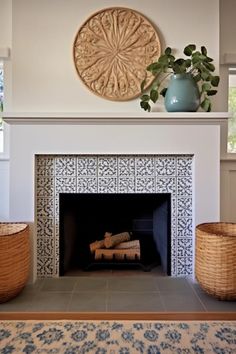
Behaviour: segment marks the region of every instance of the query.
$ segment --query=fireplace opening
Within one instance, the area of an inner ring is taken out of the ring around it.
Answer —
[[[102,266],[107,268],[118,267],[126,269],[135,266],[147,271],[152,269],[156,265],[161,264],[163,270],[167,275],[171,275],[171,194],[167,193],[137,194],[113,194],[65,193],[60,193],[59,198],[59,222],[60,248],[59,263],[60,271],[59,275],[62,276],[73,270],[89,270],[100,269]]]

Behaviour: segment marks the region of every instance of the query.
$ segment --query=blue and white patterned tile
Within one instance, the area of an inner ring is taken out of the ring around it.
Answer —
[[[51,218],[39,218],[37,221],[37,237],[40,238],[49,237],[53,238],[54,234],[54,220]]]
[[[177,274],[178,276],[187,275],[191,275],[193,273],[193,269],[192,258],[186,257],[182,257],[184,258],[177,258]]]
[[[117,165],[117,157],[111,156],[107,157],[98,157],[98,176],[101,177],[117,177],[117,170],[118,172]]]
[[[41,217],[52,218],[54,215],[54,199],[52,198],[37,198],[36,207],[37,212],[37,216],[38,218]]]
[[[60,192],[71,193],[170,193],[173,204],[171,216],[172,222],[171,230],[172,236],[172,249],[171,260],[172,276],[184,274],[183,271],[189,272],[190,266],[186,264],[186,260],[190,259],[192,263],[192,257],[186,257],[189,255],[188,250],[183,253],[182,245],[186,242],[186,238],[191,239],[193,233],[192,218],[187,216],[192,216],[192,156],[187,155],[179,156],[149,156],[143,155],[138,156],[130,155],[106,156],[77,156],[45,156],[35,159],[40,169],[37,172],[37,208],[38,212],[37,235],[40,239],[44,237],[51,240],[46,251],[42,245],[42,251],[48,257],[40,256],[43,261],[38,266],[40,269],[39,273],[44,276],[59,276],[59,217],[58,198]],[[50,176],[54,176],[55,164],[56,166],[56,175],[55,180]],[[177,184],[176,173],[179,176],[178,181],[178,189]],[[49,205],[45,205],[47,197],[49,201]],[[186,255],[178,259],[177,251],[179,255]],[[176,206],[177,210],[178,220],[176,220]],[[50,216],[54,217],[54,220],[50,219]],[[54,212],[52,212],[53,206],[54,202]],[[48,215],[48,219],[43,217]],[[102,177],[97,178],[98,174]],[[168,178],[162,178],[163,175]],[[183,195],[188,197],[183,198]],[[64,176],[64,178],[58,176]]]
[[[55,223],[58,219],[59,221],[59,211],[60,211],[59,209],[60,205],[59,198],[55,198],[55,206],[54,213]]]
[[[144,156],[142,157],[135,157],[136,172],[136,176],[139,177],[143,177],[154,176],[154,157],[150,157]]]
[[[177,203],[177,213],[178,217],[192,217],[192,199],[191,197],[189,198],[178,198]]]
[[[171,259],[173,259],[177,257],[177,239],[173,237],[172,236],[171,243]]]
[[[76,176],[76,157],[72,157],[63,156],[59,157],[56,157],[55,160],[55,175],[58,176]]]
[[[172,257],[171,255],[171,276],[177,276],[177,257]]]
[[[43,155],[37,155],[36,158],[36,174],[39,176],[45,176],[43,177],[49,176],[47,177],[55,175],[54,174],[55,169],[54,168],[54,157],[50,157]]]
[[[177,192],[178,196],[191,196],[192,194],[192,178],[190,177],[178,177],[177,180]]]
[[[54,178],[52,177],[48,177],[38,176],[36,180],[36,196],[39,197],[53,197],[54,195]]]
[[[171,217],[171,233],[172,239],[176,239],[177,237],[177,219],[175,217]]]
[[[191,156],[183,156],[181,157],[177,157],[177,175],[180,176],[191,176],[192,174],[192,167],[193,157]]]
[[[81,177],[77,178],[77,192],[80,193],[97,193],[98,189],[98,182],[96,177]]]
[[[53,257],[54,255],[54,240],[52,237],[48,238],[44,237],[45,238],[38,238],[37,241],[37,252],[38,256],[43,257]]]
[[[179,238],[177,241],[177,257],[192,257],[193,255],[193,240],[190,238]]]
[[[118,173],[119,177],[134,177],[135,175],[135,159],[134,157],[126,156],[128,157],[120,156],[122,157],[118,157]]]
[[[156,157],[155,160],[155,167],[156,171],[155,171],[157,176],[176,176],[176,158],[174,157],[162,156],[164,157]]]
[[[171,196],[171,213],[172,217],[176,217],[177,215],[177,198],[176,198],[174,193],[172,193]]]
[[[54,267],[54,258],[46,257],[41,257],[37,259],[37,275],[40,277],[51,277],[55,276]]]
[[[124,178],[119,178],[118,183],[118,193],[134,193],[135,191],[135,178],[126,178],[122,177]]]
[[[95,177],[97,176],[97,157],[93,156],[83,156],[81,157],[77,157],[77,176],[80,177],[92,176]]]
[[[139,193],[155,193],[155,178],[151,177],[137,177],[136,180],[136,192]]]
[[[193,233],[193,231],[192,218],[178,218],[177,221],[177,236],[178,238],[182,237],[186,238],[187,237],[192,237]]]
[[[76,193],[76,177],[56,177],[55,182],[55,196],[58,197],[58,194],[61,193]]]
[[[98,193],[117,193],[117,178],[110,177],[104,178],[100,177],[102,178],[98,178]]]
[[[172,193],[172,195],[176,195],[176,178],[174,177],[164,177],[162,178],[156,178],[156,192],[159,193]]]

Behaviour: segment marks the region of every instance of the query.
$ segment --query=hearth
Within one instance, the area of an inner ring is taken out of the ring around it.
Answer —
[[[61,193],[59,197],[59,202],[60,262],[60,275],[66,275],[68,271],[79,269],[90,270],[99,269],[102,267],[110,268],[119,267],[123,269],[136,266],[146,271],[150,270],[161,262],[163,269],[166,274],[170,275],[171,269],[171,193],[161,194],[154,193],[152,194],[105,194],[73,193],[71,194]]]

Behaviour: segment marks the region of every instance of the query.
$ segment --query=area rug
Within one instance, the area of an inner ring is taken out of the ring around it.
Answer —
[[[186,354],[199,353],[236,354],[236,321],[131,321],[127,320],[119,321],[75,321],[67,320],[57,321],[53,320],[43,321],[28,320],[24,321],[6,321],[0,321],[0,354],[19,353],[47,353],[54,354],[58,353],[73,354],[81,354],[85,353],[98,354],[128,354],[145,353],[149,354],[168,353]]]

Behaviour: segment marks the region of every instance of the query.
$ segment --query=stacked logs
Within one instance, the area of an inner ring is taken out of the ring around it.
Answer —
[[[95,260],[140,260],[140,245],[139,240],[130,240],[131,236],[129,232],[124,232],[117,234],[113,235],[107,231],[104,235],[104,239],[94,242],[90,244],[90,251],[94,256]]]

